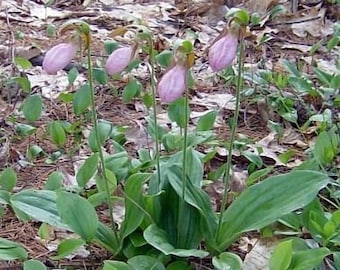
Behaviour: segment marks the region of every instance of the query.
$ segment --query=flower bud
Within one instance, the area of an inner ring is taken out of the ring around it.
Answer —
[[[157,86],[157,92],[162,102],[172,102],[178,99],[185,92],[187,80],[187,69],[184,67],[178,64],[176,64],[176,65],[169,69],[163,76]]]
[[[75,44],[71,43],[61,43],[49,49],[45,55],[42,65],[43,69],[49,74],[55,74],[59,71],[63,69],[71,62],[75,55],[77,51],[77,47]]]
[[[130,47],[123,47],[117,49],[111,53],[105,65],[105,69],[109,75],[114,75],[112,74],[120,73],[127,67],[134,57],[135,49],[136,48]]]
[[[219,71],[224,69],[230,65],[231,65],[235,57],[237,52],[238,38],[235,36],[229,33],[228,33],[222,37],[215,42],[214,42],[212,46],[210,47],[208,56],[209,60],[209,64],[213,71]]]

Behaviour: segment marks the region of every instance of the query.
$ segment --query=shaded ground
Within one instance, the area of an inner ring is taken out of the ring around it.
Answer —
[[[35,134],[24,139],[18,135],[11,124],[11,118],[18,117],[21,123],[25,123],[22,117],[16,113],[25,95],[16,88],[11,92],[0,83],[2,98],[2,109],[0,113],[0,123],[1,131],[9,140],[8,152],[2,166],[10,166],[16,169],[18,177],[17,190],[31,188],[42,189],[50,173],[57,170],[66,172],[71,175],[75,174],[74,164],[77,158],[73,153],[79,153],[74,140],[70,137],[63,158],[46,165],[46,157],[58,150],[48,137],[47,130],[48,123],[56,119],[72,121],[76,118],[71,107],[51,98],[45,97],[44,101],[45,115],[34,125],[38,129]],[[34,258],[42,261],[48,266],[53,268],[58,267],[72,266],[78,269],[95,269],[105,259],[110,257],[105,250],[96,246],[91,247],[92,256],[84,258],[77,257],[70,260],[64,260],[58,265],[48,258],[56,252],[47,250],[46,244],[37,238],[38,231],[40,224],[32,222],[26,223],[20,222],[8,208],[1,219],[0,237],[6,238],[21,243],[29,253],[30,258]],[[250,65],[261,65],[265,68],[271,66],[273,70],[283,70],[278,60],[287,59],[295,60],[308,55],[295,48],[294,45],[312,45],[319,40],[319,37],[300,38],[293,34],[291,30],[282,30],[289,25],[284,22],[274,26],[275,21],[268,24],[273,32],[272,39],[261,48],[256,45],[256,34],[265,32],[263,28],[253,31],[253,36],[249,37],[246,57],[246,62]],[[45,37],[46,23],[36,26],[31,22],[23,21],[30,16],[24,7],[31,2],[37,3],[44,7],[39,1],[23,1],[24,6],[20,6],[20,1],[8,1],[24,13],[22,22],[11,10],[12,6],[0,17],[0,27],[5,31],[0,31],[0,39],[6,41],[7,52],[0,53],[0,58],[6,68],[6,73],[10,70],[6,64],[10,62],[9,56],[11,49],[18,47],[26,47],[33,44],[44,50],[56,43],[57,38],[49,38]],[[100,117],[118,125],[126,126],[132,138],[137,136],[137,140],[145,140],[145,121],[146,113],[141,108],[139,99],[126,104],[107,88],[98,88],[96,96],[97,109]],[[114,7],[96,2],[85,10],[76,0],[66,4],[62,1],[51,7],[71,11],[65,18],[55,18],[52,22],[57,26],[71,17],[86,17],[90,24],[98,27],[94,37],[93,54],[99,56],[103,55],[103,41],[108,32],[100,33],[100,29],[111,30],[119,26],[128,24],[129,20],[122,19],[118,16],[114,19],[106,14],[98,14],[98,10],[125,10],[124,3]],[[173,40],[178,36],[185,36],[185,29],[206,32],[205,21],[212,18],[216,20],[221,18],[216,14],[193,18],[190,25],[185,25],[183,18],[174,7],[166,16],[161,14],[150,20],[151,26],[159,39],[159,47],[169,48],[169,38]],[[196,40],[198,69],[193,72],[197,75],[197,84],[191,93],[192,97],[196,97],[203,93],[228,93],[233,94],[234,90],[230,87],[225,87],[222,80],[217,76],[211,75],[205,58],[198,58],[203,55],[207,44],[202,43],[203,38]],[[251,101],[245,101],[240,115],[238,133],[243,134],[255,142],[264,138],[270,133],[260,108]],[[39,145],[44,151],[46,155],[36,159],[29,164],[21,165],[29,145]],[[225,125],[214,128],[218,139],[228,140],[230,131]],[[215,157],[207,170],[212,170],[226,161],[226,156],[222,154]],[[136,150],[140,146],[131,140],[126,143],[127,150],[132,158],[136,155]],[[238,168],[246,168],[249,163],[245,158],[235,156],[234,160]],[[223,108],[218,116],[225,122],[232,116],[233,111]],[[145,1],[143,8],[148,11],[148,5],[165,5],[161,12],[166,12],[169,3]],[[215,22],[206,34],[210,40],[218,34],[215,28],[219,24]],[[0,262],[0,269],[22,269],[14,264]],[[196,262],[197,269],[210,269],[206,261]],[[207,109],[196,104],[191,104],[192,110],[198,112]],[[295,153],[297,159],[303,160],[305,156],[302,148]],[[148,77],[141,73],[142,82],[147,88],[148,82]],[[126,82],[126,78],[119,82],[118,93],[122,90]],[[244,251],[238,250],[236,244],[232,250],[244,257]],[[24,32],[26,38],[20,39],[14,37]],[[102,208],[99,214],[103,221],[106,217]],[[315,56],[317,58],[330,58],[322,53]],[[269,156],[265,161],[269,166],[273,161]],[[304,61],[304,69],[308,70],[311,66]],[[32,90],[40,93],[41,87],[37,86]],[[332,8],[328,15],[334,20]],[[198,70],[204,70],[201,78]],[[150,12],[151,16],[155,12],[153,7]],[[287,49],[282,49],[282,44],[286,44]],[[34,74],[36,69],[27,72]],[[170,21],[170,15],[176,19]],[[286,145],[287,149],[294,146]],[[51,84],[53,88],[59,85]],[[287,44],[292,45],[289,49]],[[46,80],[45,85],[50,83]],[[13,74],[18,71],[13,70]]]

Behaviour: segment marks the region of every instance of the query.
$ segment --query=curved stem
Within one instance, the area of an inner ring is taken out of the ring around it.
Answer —
[[[118,240],[118,236],[115,227],[114,219],[113,214],[113,210],[111,196],[108,183],[108,179],[107,177],[104,157],[103,152],[100,145],[100,138],[98,128],[98,121],[97,117],[94,93],[93,80],[92,68],[91,53],[91,48],[89,43],[88,48],[87,55],[88,71],[88,75],[89,85],[91,93],[91,99],[92,119],[93,123],[95,132],[99,155],[100,161],[101,163],[102,175],[104,179],[106,194],[107,192],[107,202],[109,210],[109,212],[111,227],[117,240]]]
[[[155,138],[156,136],[155,145],[155,156],[156,162],[157,178],[158,188],[159,190],[161,176],[160,175],[160,158],[158,136],[159,136],[157,118],[157,114],[156,93],[155,72],[155,62],[153,50],[153,42],[151,37],[149,40],[149,53],[150,61],[151,79],[150,83],[152,92],[153,100],[153,122],[155,129]]]
[[[235,109],[230,136],[228,150],[228,155],[225,173],[223,179],[224,185],[224,189],[221,206],[219,219],[218,224],[217,233],[217,237],[220,233],[221,227],[222,225],[223,213],[225,210],[226,205],[228,196],[228,190],[231,177],[232,155],[233,145],[235,138],[238,121],[239,114],[240,110],[240,95],[242,83],[242,76],[243,58],[244,48],[243,39],[241,39],[240,44],[240,48],[238,60],[238,73],[236,89],[236,104]]]

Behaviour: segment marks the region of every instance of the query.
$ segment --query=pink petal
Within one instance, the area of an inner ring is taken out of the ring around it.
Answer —
[[[118,73],[120,73],[128,66],[131,61],[132,60],[134,51],[132,47],[121,47],[123,48],[119,48],[112,52],[107,61],[105,65],[105,68],[108,74],[110,75]]]
[[[71,62],[75,55],[77,50],[77,46],[75,44],[71,43],[62,43],[53,47],[49,50],[47,52],[45,55],[42,65],[43,69],[49,74],[55,74],[59,71],[63,69]]]
[[[173,67],[165,73],[158,84],[157,89],[158,94],[162,102],[172,102],[176,100],[180,97],[181,97],[184,92],[186,88],[187,73],[187,69],[186,68],[179,65],[176,65]]]
[[[219,71],[224,69],[230,65],[231,65],[236,55],[237,52],[238,38],[232,35],[228,34],[227,35],[218,40],[213,44],[209,50],[209,54],[208,56],[209,60],[209,64],[213,71]]]

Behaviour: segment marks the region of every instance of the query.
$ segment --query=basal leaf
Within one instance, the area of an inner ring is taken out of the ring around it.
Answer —
[[[37,260],[32,260],[34,259],[26,261],[25,260],[23,267],[24,265],[23,270],[47,270],[47,267],[41,262]]]
[[[10,168],[6,168],[1,172],[0,177],[0,185],[2,190],[5,190],[11,193],[16,184],[17,180],[17,176],[13,168],[9,167]]]
[[[168,238],[167,233],[163,230],[159,228],[154,224],[151,224],[144,232],[144,237],[147,242],[155,248],[161,251],[163,254],[168,255],[173,255],[181,257],[197,257],[202,258],[208,256],[209,253],[205,251],[201,250],[193,249],[177,249],[170,244]]]
[[[85,244],[85,243],[86,242],[81,239],[75,239],[69,238],[71,239],[66,239],[61,242],[60,243],[57,248],[57,255],[50,258],[54,259],[52,260],[59,260],[71,254],[76,251],[82,246]]]
[[[35,95],[31,95],[27,97],[24,101],[22,108],[23,113],[28,122],[34,122],[40,118],[42,111],[42,100],[40,95],[36,94]]]
[[[85,199],[76,194],[61,191],[57,193],[57,208],[61,218],[72,230],[78,234],[87,242],[92,241],[94,237],[97,230],[98,224],[98,217],[96,212],[93,206]]]
[[[329,183],[329,179],[327,175],[314,171],[300,170],[286,174],[270,177],[262,182],[252,186],[242,193],[230,206],[223,214],[222,225],[216,239],[221,251],[230,245],[241,233],[262,228],[277,220],[281,217],[310,203],[315,197],[320,189],[324,187]]]
[[[128,261],[127,261],[129,265],[131,265],[133,269],[144,270],[151,270],[149,269],[156,270],[165,270],[165,268],[163,264],[162,264],[160,260],[154,257],[142,255],[141,255],[130,258]]]
[[[0,238],[0,260],[11,260],[22,259],[26,259],[28,254],[27,253],[25,249],[20,245],[18,243],[2,238]]]
[[[12,196],[10,201],[11,205],[14,209],[24,213],[30,217],[36,220],[47,223],[56,227],[66,229],[68,228],[67,225],[62,222],[59,216],[56,206],[56,194],[54,191],[44,190],[24,190],[18,193],[17,193]]]
[[[289,267],[292,258],[292,254],[293,250],[292,240],[287,240],[289,241],[284,241],[279,243],[275,248],[270,258],[269,264],[271,270],[287,270]]]
[[[242,261],[240,257],[235,254],[228,252],[224,252],[217,256],[213,257],[212,262],[215,270],[227,270],[225,269],[234,270],[241,270],[242,268]]]
[[[138,173],[140,174],[135,174],[128,178],[125,185],[125,217],[120,230],[121,238],[123,239],[133,232],[141,223],[143,219],[145,214],[145,213],[141,210],[145,208],[144,205],[143,186],[146,181],[150,178],[150,174],[146,174]]]
[[[92,156],[87,159],[86,160],[82,166],[81,166],[76,175],[76,179],[79,186],[84,187],[85,187],[88,182],[95,173],[97,169],[99,158],[97,153],[94,153]]]

